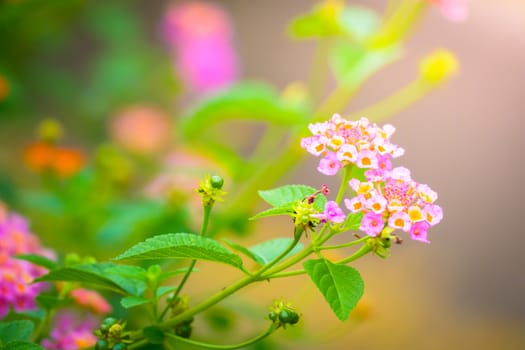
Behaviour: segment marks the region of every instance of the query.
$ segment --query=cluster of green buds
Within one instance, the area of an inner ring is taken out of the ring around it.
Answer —
[[[189,299],[187,295],[182,297],[178,297],[174,300],[170,301],[171,305],[171,312],[172,318],[184,312],[189,309]],[[195,318],[191,317],[191,318],[184,320],[179,323],[175,325],[174,330],[176,335],[185,338],[190,338],[192,331],[192,324]]]
[[[319,214],[319,211],[315,208],[314,204],[316,197],[320,194],[327,195],[329,191],[327,185],[322,185],[321,189],[308,196],[302,200],[298,201],[293,205],[292,210],[293,212],[291,216],[294,222],[295,228],[295,236],[301,235],[304,232],[308,232],[308,230],[314,230],[316,226],[320,223],[320,219],[315,216]]]
[[[291,305],[290,303],[286,303],[282,300],[276,300],[270,309],[268,317],[271,321],[277,325],[277,328],[281,326],[286,329],[286,325],[294,325],[298,323],[300,318],[299,314],[296,311]]]
[[[398,244],[402,244],[402,239],[398,236],[393,233],[394,229],[387,227],[385,227],[381,233],[376,237],[371,238],[366,241],[366,243],[369,247],[371,251],[375,253],[378,256],[382,258],[387,258],[390,253],[390,248],[392,245],[392,243]]]
[[[101,327],[93,332],[99,338],[95,345],[95,350],[127,350],[127,344],[132,343],[129,339],[129,334],[126,332],[124,332],[125,324],[115,318],[111,317],[106,317],[103,321],[100,326]]]
[[[207,207],[213,205],[217,201],[223,201],[223,197],[225,196],[226,192],[222,190],[224,183],[224,179],[217,175],[210,176],[208,175],[199,183],[199,187],[195,190],[203,197],[203,205]]]

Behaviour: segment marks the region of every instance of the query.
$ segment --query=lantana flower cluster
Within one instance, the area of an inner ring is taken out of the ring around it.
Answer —
[[[391,159],[401,156],[404,152],[402,148],[390,142],[390,138],[396,129],[390,125],[381,127],[365,118],[355,121],[348,121],[336,113],[328,122],[311,124],[309,128],[314,136],[303,139],[301,144],[309,153],[322,157],[317,170],[326,175],[333,175],[346,166],[355,166],[366,169],[364,182],[354,178],[347,183],[356,195],[352,198],[343,200],[346,207],[352,214],[363,213],[360,230],[373,237],[379,236],[382,232],[399,230],[409,233],[412,239],[428,243],[427,232],[430,227],[439,223],[443,217],[442,208],[434,203],[438,196],[428,185],[419,183],[413,180],[409,170],[404,167],[392,168]],[[317,216],[325,223],[338,224],[345,222],[346,215],[335,201],[328,201],[323,212]]]
[[[73,311],[67,310],[60,312],[56,317],[53,325],[53,329],[50,334],[49,338],[43,339],[41,345],[48,350],[72,350],[85,349],[95,345],[97,338],[93,333],[93,329],[95,329],[98,323],[98,320],[90,316],[82,315],[82,317]]]
[[[322,174],[331,176],[337,174],[339,170],[349,164],[354,164],[360,168],[371,169],[382,169],[391,167],[391,159],[404,155],[404,149],[390,142],[390,138],[396,128],[388,124],[381,128],[374,123],[370,123],[368,119],[362,118],[357,121],[350,121],[343,118],[338,114],[334,114],[330,120],[325,122],[310,124],[309,129],[314,136],[302,139],[301,146],[313,155],[322,157],[319,163],[318,169]]]
[[[4,317],[8,312],[11,307],[17,312],[32,310],[36,308],[35,297],[46,287],[46,283],[31,283],[34,279],[46,273],[46,270],[31,263],[14,258],[16,255],[25,254],[38,254],[53,259],[55,253],[42,247],[37,237],[30,232],[27,221],[22,217],[16,214],[8,212],[5,206],[0,202],[0,318]]]

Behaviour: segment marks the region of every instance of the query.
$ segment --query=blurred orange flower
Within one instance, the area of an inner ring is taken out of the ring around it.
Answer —
[[[70,292],[70,296],[77,304],[81,306],[92,310],[97,313],[102,314],[106,314],[112,311],[112,307],[98,292],[81,288],[79,288]]]
[[[151,106],[143,105],[137,105],[128,107],[116,114],[113,118],[110,125],[110,133],[113,140],[118,144],[127,150],[141,154],[150,154],[160,151],[166,147],[170,140],[170,123],[169,118],[163,111]]]
[[[24,162],[28,167],[37,172],[48,171],[52,171],[60,177],[65,178],[69,177],[81,170],[85,162],[85,158],[82,152],[78,150],[60,147],[44,142],[35,142],[27,147],[24,152]]]

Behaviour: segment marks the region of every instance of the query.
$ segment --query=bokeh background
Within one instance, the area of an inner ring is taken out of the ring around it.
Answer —
[[[365,296],[349,322],[340,324],[307,278],[300,277],[251,288],[240,296],[270,301],[275,297],[288,297],[304,314],[302,329],[279,337],[278,347],[293,349],[443,349],[525,349],[525,261],[522,219],[525,214],[521,201],[525,194],[521,181],[523,172],[525,88],[525,3],[520,0],[470,0],[468,20],[454,24],[445,20],[436,8],[431,8],[407,43],[403,58],[372,78],[342,114],[351,113],[392,93],[417,77],[419,60],[437,48],[448,48],[456,54],[460,63],[459,73],[446,84],[389,120],[397,129],[393,140],[407,149],[402,163],[412,170],[413,177],[429,184],[439,193],[439,204],[444,208],[445,218],[431,233],[431,245],[409,242],[395,247],[387,261],[369,255],[356,263],[365,281]],[[82,10],[69,8],[74,17],[60,22],[65,16],[59,15],[54,23],[60,28],[34,40],[34,44],[46,48],[22,47],[16,52],[28,76],[32,69],[56,76],[56,98],[75,105],[79,115],[65,115],[62,109],[40,92],[53,87],[39,86],[32,89],[31,112],[16,106],[0,111],[0,163],[4,177],[23,173],[19,158],[14,156],[32,138],[26,131],[42,117],[55,116],[71,130],[70,138],[88,144],[90,139],[81,133],[101,135],[107,106],[97,104],[97,96],[107,91],[84,90],[78,99],[78,86],[88,86],[92,75],[85,69],[87,62],[110,50],[125,56],[141,49],[140,45],[133,46],[133,35],[142,36],[156,45],[161,55],[164,47],[158,36],[158,22],[167,4],[163,1],[133,1],[128,9],[141,23],[136,32],[119,32],[111,43],[97,44],[85,39],[76,22],[82,17]],[[306,78],[315,44],[309,41],[294,42],[286,36],[285,29],[291,18],[310,9],[315,2],[302,0],[276,1],[216,0],[230,14],[235,32],[234,41],[240,57],[242,78],[262,80],[283,89],[290,81]],[[132,101],[137,95],[173,109],[181,108],[170,104],[170,91],[178,91],[177,83],[163,80],[165,70],[152,59],[150,63],[156,67],[144,82],[130,81],[125,84],[143,83],[145,89],[123,97]],[[315,159],[306,162],[284,182],[314,183],[324,181],[315,171]],[[257,229],[256,241],[267,235],[279,235],[285,223],[277,220]],[[193,288],[205,294],[201,286],[219,274],[204,266]],[[73,33],[79,39],[74,47],[63,48],[56,33]],[[165,95],[148,95],[147,87],[152,84],[165,84]],[[382,11],[386,1],[352,1]],[[63,65],[77,70],[78,75],[69,77],[60,73]],[[103,18],[91,13],[94,18],[84,20],[104,28]],[[19,27],[31,34],[30,19]],[[116,63],[103,69],[127,69]],[[41,57],[25,56],[44,51]],[[82,114],[98,115],[93,119],[85,118]],[[0,49],[0,55],[15,54]],[[220,286],[224,280],[210,282]]]

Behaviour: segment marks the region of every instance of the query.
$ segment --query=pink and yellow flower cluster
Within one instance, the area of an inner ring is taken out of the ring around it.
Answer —
[[[303,139],[301,144],[309,153],[323,157],[320,161],[318,169],[324,175],[334,175],[345,166],[355,166],[365,169],[365,180],[351,179],[348,184],[356,195],[352,198],[343,200],[350,213],[363,213],[360,230],[373,237],[379,236],[382,232],[399,230],[409,233],[412,239],[428,243],[427,232],[430,227],[439,223],[443,217],[442,208],[434,203],[438,194],[427,185],[412,180],[409,169],[402,167],[392,168],[391,159],[402,155],[405,150],[389,141],[396,128],[390,125],[379,126],[365,118],[355,121],[347,121],[336,113],[328,122],[312,124],[308,127],[314,136]],[[335,224],[343,223],[347,217],[335,201],[328,201],[324,213],[318,214],[323,221]]]
[[[9,212],[5,206],[0,202],[0,318],[4,318],[12,307],[17,312],[21,312],[36,309],[35,297],[46,287],[46,283],[31,283],[34,279],[44,274],[46,270],[29,262],[20,260],[15,258],[16,255],[27,254],[36,254],[45,256],[49,258],[53,258],[54,254],[50,251],[43,248],[40,243],[37,237],[30,232],[27,221],[22,217],[16,214]]]
[[[383,169],[391,166],[391,159],[401,156],[404,152],[402,148],[390,142],[390,138],[396,128],[388,124],[381,128],[377,124],[369,122],[367,118],[362,118],[358,121],[349,121],[336,114],[328,121],[320,123],[310,124],[309,128],[313,136],[302,139],[301,146],[314,156],[322,156],[317,170],[326,175],[335,175],[341,169],[349,164],[354,164],[360,168],[371,169]]]

